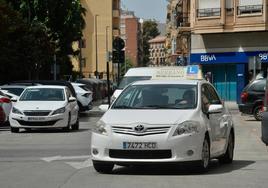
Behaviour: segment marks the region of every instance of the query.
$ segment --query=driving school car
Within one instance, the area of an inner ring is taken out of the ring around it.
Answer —
[[[107,111],[97,124],[92,134],[91,141],[91,149],[93,165],[96,170],[101,173],[110,173],[115,165],[149,164],[187,162],[195,162],[200,169],[204,171],[208,170],[210,159],[217,158],[222,163],[231,163],[233,159],[234,144],[235,138],[233,121],[231,116],[225,106],[221,101],[215,89],[209,82],[202,80],[183,80],[152,80],[136,82],[126,87],[110,108],[102,105],[103,111],[105,107]]]

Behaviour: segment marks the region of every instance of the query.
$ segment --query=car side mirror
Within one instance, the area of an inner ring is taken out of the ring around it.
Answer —
[[[13,102],[17,102],[18,99],[16,97],[12,97],[11,100]]]
[[[109,107],[109,105],[107,104],[103,104],[98,107],[102,112],[104,112],[108,111]]]
[[[68,101],[71,102],[75,102],[76,100],[76,98],[74,97],[70,97]]]
[[[211,105],[210,105],[208,110],[208,114],[211,114],[222,113],[223,109],[223,105],[221,104],[213,104]]]

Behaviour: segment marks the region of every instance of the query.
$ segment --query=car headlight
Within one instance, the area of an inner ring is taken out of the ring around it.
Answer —
[[[17,108],[13,107],[12,109],[12,113],[17,114],[23,115],[23,113],[19,110]]]
[[[107,131],[106,124],[101,120],[97,122],[95,128],[94,126],[93,132],[104,135],[107,135]]]
[[[63,114],[65,111],[65,107],[61,107],[63,108],[60,108],[54,111],[52,115],[61,114]]]
[[[198,133],[200,130],[201,126],[199,122],[195,121],[186,121],[178,125],[173,135],[174,136],[176,136],[184,134]]]

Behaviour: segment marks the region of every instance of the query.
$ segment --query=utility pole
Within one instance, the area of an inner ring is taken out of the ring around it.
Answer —
[[[95,74],[96,78],[99,78],[98,67],[98,43],[97,28],[97,17],[100,15],[96,14],[95,17],[95,45],[96,55],[95,53],[96,57],[96,76]]]
[[[106,66],[107,76],[107,80],[108,96],[108,105],[110,106],[111,101],[110,100],[110,75],[109,64],[110,58],[108,46],[108,32],[109,26],[106,26],[106,64],[107,68]]]

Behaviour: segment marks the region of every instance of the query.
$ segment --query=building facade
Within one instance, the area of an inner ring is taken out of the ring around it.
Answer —
[[[166,50],[165,46],[166,42],[166,37],[164,36],[157,36],[157,37],[148,41],[148,42],[150,46],[149,53],[150,51],[150,61],[149,65],[152,66],[161,66],[166,65]]]
[[[208,75],[223,99],[240,102],[240,94],[242,90],[248,82],[250,75],[254,68],[254,61],[256,65],[257,72],[267,69],[268,57],[268,35],[267,28],[268,24],[267,11],[267,0],[196,0],[191,2],[191,21],[192,27],[190,64],[197,64],[202,65],[203,72]]]
[[[85,18],[86,26],[83,32],[83,39],[84,43],[80,59],[81,59],[82,71],[84,77],[95,77],[104,78],[107,76],[106,65],[106,51],[112,51],[112,44],[113,40],[116,36],[120,36],[120,0],[103,0],[99,1],[93,0],[81,0],[82,5],[86,10],[86,14]],[[110,65],[110,74],[112,77],[116,73],[111,62]],[[75,68],[80,68],[79,60],[73,60]]]
[[[191,1],[193,0],[169,0],[169,3],[167,7],[167,14],[166,29],[167,35],[166,33],[167,39],[167,60],[168,64],[173,65],[186,65],[188,61],[190,52],[190,40],[191,36],[190,17],[190,9]]]
[[[140,64],[142,56],[142,41],[141,43],[142,35],[140,19],[135,16],[134,12],[130,11],[121,11],[121,16],[120,27],[121,37],[125,42],[125,56],[130,59],[134,67],[138,66]]]

